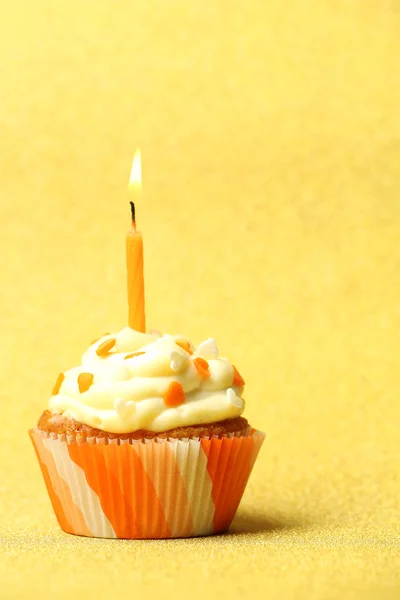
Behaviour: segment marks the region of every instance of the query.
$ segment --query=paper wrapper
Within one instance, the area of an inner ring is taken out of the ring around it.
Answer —
[[[35,449],[55,513],[61,528],[66,532],[79,535],[104,538],[155,539],[208,535],[226,530],[234,517],[256,458],[264,439],[264,433],[252,430],[246,435],[181,440],[156,438],[152,440],[115,440],[104,438],[79,438],[47,433],[33,428],[29,433]]]

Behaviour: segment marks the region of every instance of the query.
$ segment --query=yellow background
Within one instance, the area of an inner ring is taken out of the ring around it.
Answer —
[[[397,598],[400,591],[400,489],[399,480],[400,176],[400,4],[395,0],[213,0],[109,0],[15,0],[1,3],[0,36],[1,407],[0,596],[6,598],[136,597],[241,598],[251,595],[281,598]],[[144,163],[144,195],[136,210],[144,236],[148,326],[188,335],[195,343],[212,334],[247,379],[247,418],[269,434],[230,534],[213,538],[160,542],[117,542],[75,538],[59,532],[27,434],[45,406],[57,373],[76,363],[93,336],[122,327],[126,319],[124,237],[129,221],[126,188],[133,150],[140,144]]]

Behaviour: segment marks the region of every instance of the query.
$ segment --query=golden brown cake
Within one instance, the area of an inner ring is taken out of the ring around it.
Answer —
[[[139,440],[144,438],[149,439],[153,439],[154,437],[183,439],[190,438],[224,436],[228,434],[243,434],[249,431],[249,425],[246,419],[242,417],[238,417],[214,423],[175,428],[165,432],[160,432],[156,433],[151,431],[141,429],[123,434],[111,433],[94,428],[78,422],[71,418],[60,415],[53,415],[49,410],[45,410],[39,419],[37,427],[42,431],[49,433],[54,433],[60,435],[92,437],[102,437]]]

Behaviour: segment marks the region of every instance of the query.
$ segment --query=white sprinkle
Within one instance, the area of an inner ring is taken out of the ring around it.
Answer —
[[[235,392],[232,388],[228,388],[226,392],[229,403],[238,408],[242,408],[243,406],[243,400],[239,397],[237,396]]]
[[[187,359],[183,354],[177,351],[173,350],[170,354],[170,367],[172,371],[179,372],[186,361]]]
[[[133,401],[126,402],[126,400],[121,398],[118,398],[114,400],[114,407],[118,415],[122,418],[123,418],[130,413],[134,412],[136,408],[136,405],[134,401]]]
[[[147,332],[151,335],[157,335],[158,337],[162,337],[162,333],[159,330],[155,329],[151,329]]]
[[[201,356],[207,359],[216,359],[218,356],[218,348],[216,343],[213,338],[209,338],[201,343],[198,347],[196,353]]]

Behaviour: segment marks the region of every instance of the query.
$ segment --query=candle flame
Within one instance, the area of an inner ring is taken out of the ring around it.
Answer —
[[[129,181],[128,185],[129,189],[141,189],[141,154],[140,149],[137,149],[134,155],[132,165]]]

